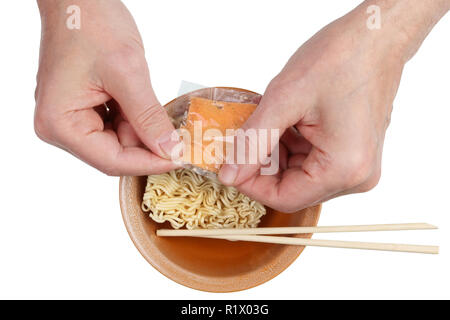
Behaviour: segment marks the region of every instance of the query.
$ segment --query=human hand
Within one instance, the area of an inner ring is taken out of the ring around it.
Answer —
[[[143,175],[161,173],[175,168],[174,164],[168,160],[172,149],[177,142],[170,139],[174,128],[165,111],[159,103],[152,89],[142,41],[132,16],[119,0],[79,0],[75,1],[43,0],[38,2],[42,18],[42,31],[41,48],[36,92],[35,131],[42,140],[66,150],[89,164],[110,175]],[[66,26],[66,8],[74,3],[81,8],[81,28],[77,30],[69,30]],[[109,110],[104,107],[106,102]]]
[[[275,175],[260,175],[260,165],[224,165],[218,176],[224,184],[236,186],[240,191],[269,206],[285,212],[293,212],[344,194],[368,191],[378,183],[380,176],[383,145],[386,130],[389,124],[393,101],[396,94],[404,64],[414,53],[430,29],[448,9],[449,0],[439,2],[441,6],[430,8],[425,3],[416,1],[385,1],[382,8],[383,26],[380,30],[369,30],[366,26],[366,8],[375,1],[366,2],[347,15],[324,28],[302,46],[289,61],[283,70],[269,85],[258,107],[242,129],[280,129],[280,171]],[[416,11],[409,10],[414,4]],[[276,146],[268,147],[269,152]]]

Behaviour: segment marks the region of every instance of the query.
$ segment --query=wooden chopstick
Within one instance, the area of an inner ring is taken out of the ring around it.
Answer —
[[[296,227],[257,228],[235,229],[205,229],[185,230],[163,229],[157,230],[157,236],[167,236],[172,237],[177,236],[200,237],[219,239],[223,239],[233,241],[244,241],[268,243],[291,245],[310,246],[339,248],[372,250],[402,252],[432,254],[439,254],[439,246],[399,244],[330,240],[308,239],[289,237],[267,236],[273,234],[300,234],[321,233],[344,232],[385,231],[420,230],[426,230],[437,229],[437,227],[426,223],[407,223],[405,224],[390,224],[368,225],[338,226]]]
[[[307,239],[288,237],[267,236],[253,235],[228,235],[226,236],[206,236],[207,238],[224,239],[234,241],[244,241],[257,242],[292,245],[311,246],[336,248],[357,249],[401,252],[431,254],[439,254],[439,246],[416,245],[384,243],[362,242],[330,240]]]
[[[157,236],[189,236],[193,237],[206,236],[241,235],[254,235],[285,234],[298,234],[321,233],[346,232],[384,231],[420,230],[426,230],[437,229],[437,227],[426,223],[406,223],[402,224],[389,224],[367,225],[337,226],[298,227],[281,227],[259,228],[233,229],[201,229],[189,230],[161,229],[157,230]]]

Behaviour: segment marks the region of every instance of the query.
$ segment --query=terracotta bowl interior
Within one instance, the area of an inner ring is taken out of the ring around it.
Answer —
[[[260,284],[273,278],[290,265],[300,254],[305,247],[259,243],[243,242],[235,242],[223,240],[183,237],[156,237],[156,230],[160,228],[171,228],[168,223],[162,224],[156,223],[141,210],[141,203],[146,183],[146,177],[122,177],[120,181],[120,203],[125,224],[132,240],[145,259],[164,275],[181,284],[199,290],[215,292],[225,292],[243,290]],[[268,208],[267,213],[263,218],[260,227],[313,226],[317,225],[320,213],[320,205],[292,214],[286,214]],[[311,238],[310,234],[300,236]]]

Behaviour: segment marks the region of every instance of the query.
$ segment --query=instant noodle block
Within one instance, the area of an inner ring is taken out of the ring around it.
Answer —
[[[229,102],[225,101],[213,100],[200,97],[191,97],[186,122],[179,128],[186,129],[190,137],[185,143],[189,144],[190,152],[186,153],[184,161],[206,170],[217,173],[223,163],[226,150],[226,145],[227,129],[240,129],[256,108],[257,104],[251,103]],[[218,147],[222,150],[219,154],[215,153]],[[206,132],[212,133],[209,136],[205,135]]]

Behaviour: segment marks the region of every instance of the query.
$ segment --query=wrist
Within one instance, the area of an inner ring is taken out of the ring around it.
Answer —
[[[377,42],[384,43],[387,49],[398,55],[401,60],[405,63],[414,55],[428,34],[439,20],[450,10],[450,0],[436,0],[432,1],[414,0],[367,0],[354,10],[358,14],[363,14],[367,18],[371,15],[367,12],[368,8],[373,5],[379,7],[379,16],[381,21],[379,30],[369,30],[373,35]]]

